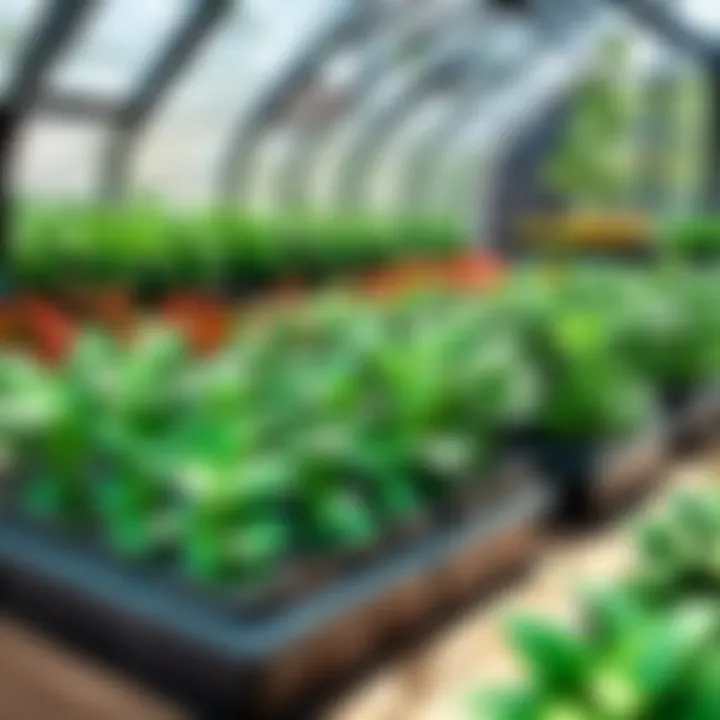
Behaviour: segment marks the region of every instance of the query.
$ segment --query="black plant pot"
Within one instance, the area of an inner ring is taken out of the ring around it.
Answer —
[[[508,442],[517,450],[530,458],[537,468],[540,475],[550,483],[555,502],[556,520],[572,524],[602,519],[626,506],[644,492],[653,479],[659,479],[664,463],[664,434],[659,428],[618,441],[602,437],[560,435],[537,428],[526,428],[514,432]]]

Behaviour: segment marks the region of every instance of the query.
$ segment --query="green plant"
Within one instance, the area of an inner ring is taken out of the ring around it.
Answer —
[[[712,257],[720,253],[720,217],[713,215],[696,215],[669,218],[661,223],[657,233],[660,247],[665,255],[679,259],[688,258],[695,256]]]
[[[630,179],[627,143],[631,126],[630,106],[620,81],[623,75],[628,55],[626,44],[618,38],[611,38],[603,47],[597,63],[578,89],[566,131],[556,151],[544,171],[550,187],[572,203],[584,207],[616,207],[626,202]]]
[[[525,276],[507,287],[502,313],[509,321],[517,323],[528,349],[543,379],[543,394],[538,406],[536,421],[539,428],[562,437],[606,438],[648,427],[655,411],[654,393],[648,377],[641,374],[618,349],[618,328],[622,326],[624,315],[634,311],[623,302],[628,286],[641,281],[613,268],[574,268],[571,272],[553,279]]]
[[[75,285],[121,281],[135,288],[188,288],[217,289],[230,285],[253,290],[296,277],[309,282],[325,281],[412,258],[431,258],[462,252],[468,248],[468,239],[459,225],[447,218],[430,216],[389,218],[370,216],[326,215],[298,212],[275,215],[243,214],[230,207],[215,207],[204,210],[171,211],[154,201],[138,200],[122,205],[81,205],[25,203],[19,208],[14,225],[13,270],[22,284],[47,290]]]
[[[516,688],[483,693],[474,700],[475,716],[495,720],[540,720],[626,718],[687,718],[709,720],[720,712],[720,579],[717,568],[717,547],[720,540],[720,516],[716,489],[675,499],[664,514],[644,523],[639,535],[637,565],[618,586],[585,594],[580,608],[581,628],[572,631],[544,621],[521,617],[510,626],[510,638],[529,671],[526,682]]]

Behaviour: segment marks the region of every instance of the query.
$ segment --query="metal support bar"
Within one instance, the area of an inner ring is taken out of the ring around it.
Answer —
[[[11,175],[18,129],[24,117],[37,101],[47,69],[69,42],[87,14],[95,5],[94,0],[67,0],[63,2],[51,3],[32,38],[26,45],[15,66],[16,70],[0,110],[0,271],[2,271],[9,243],[11,207]]]
[[[700,33],[695,33],[677,18],[667,6],[654,0],[613,0],[614,3],[632,13],[635,18],[652,29],[674,46],[689,53],[703,63],[708,82],[709,103],[708,144],[705,195],[703,199],[705,206],[709,209],[716,208],[720,199],[720,47],[717,42],[702,37]]]
[[[37,100],[46,71],[71,39],[90,10],[96,6],[95,0],[66,0],[51,3],[34,36],[25,46],[23,52],[16,65],[17,69],[7,94],[7,101],[14,112],[23,113]]]
[[[159,59],[147,74],[146,78],[140,84],[138,89],[124,107],[121,114],[121,123],[126,126],[139,125],[149,115],[167,89],[183,68],[195,49],[220,18],[223,12],[231,7],[229,0],[195,0],[196,6],[170,42]]]
[[[706,61],[711,58],[714,52],[713,43],[709,42],[690,29],[669,11],[668,7],[657,0],[611,0],[614,4],[626,10],[643,25],[653,29],[674,46]]]
[[[405,185],[405,207],[431,207],[433,203],[434,181],[446,148],[471,123],[477,120],[492,107],[492,94],[501,95],[503,88],[516,84],[545,49],[542,43],[543,38],[536,36],[533,40],[524,42],[523,54],[519,56],[501,73],[488,67],[494,48],[492,44],[480,42],[470,65],[468,77],[458,103],[446,117],[422,140],[407,166]],[[497,30],[486,21],[486,35],[489,41]],[[558,29],[553,45],[564,41],[562,30]]]
[[[404,206],[408,208],[420,208],[430,205],[431,195],[434,185],[432,180],[435,166],[447,141],[452,139],[462,129],[478,110],[478,99],[489,93],[492,83],[480,73],[475,77],[470,80],[464,93],[456,107],[446,117],[443,122],[438,124],[430,136],[423,138],[421,144],[408,162],[405,178]]]
[[[281,71],[264,93],[255,99],[255,104],[243,112],[232,131],[224,161],[219,173],[217,192],[220,199],[228,204],[246,196],[253,177],[253,162],[267,121],[284,99],[297,89],[313,70],[341,40],[343,30],[360,21],[371,8],[367,7],[363,10],[358,4],[349,9],[340,5],[327,23],[316,31],[315,36],[307,45],[303,45],[296,56]]]
[[[519,245],[519,221],[529,213],[539,208],[547,210],[559,207],[559,199],[539,182],[536,172],[564,131],[569,110],[569,101],[566,95],[536,120],[534,125],[512,148],[496,172],[495,191],[490,200],[493,215],[490,220],[489,234],[496,248],[510,257],[521,255],[523,250]]]
[[[709,114],[708,122],[707,175],[704,203],[708,210],[717,210],[720,202],[720,47],[712,55],[707,67],[707,84],[709,96],[707,105]]]
[[[384,146],[396,123],[402,120],[413,107],[442,76],[446,70],[454,71],[463,60],[455,50],[442,50],[433,57],[417,75],[386,102],[376,108],[347,159],[344,173],[340,176],[337,195],[340,205],[349,209],[357,209],[360,201],[362,180]]]
[[[426,30],[427,19],[422,16],[419,18],[413,17],[399,28],[394,25],[391,18],[373,18],[376,24],[380,23],[377,35],[368,45],[353,85],[343,100],[345,108],[329,123],[308,122],[307,127],[302,129],[288,156],[280,182],[279,192],[281,204],[287,207],[302,206],[310,201],[311,189],[308,182],[308,171],[313,169],[314,162],[320,153],[321,146],[338,133],[356,108],[362,107],[362,104],[373,91],[378,78],[382,79],[383,71],[392,63],[393,51],[401,47]]]
[[[0,274],[0,298],[12,291],[9,286],[7,269],[3,261],[7,256],[7,252],[11,230],[11,175],[10,171],[15,139],[16,115],[9,107],[0,108]]]
[[[91,121],[107,125],[111,125],[117,122],[120,115],[121,105],[114,99],[80,93],[64,91],[60,94],[46,94],[39,98],[37,108],[40,112],[66,118]]]
[[[139,88],[119,110],[117,125],[106,152],[101,177],[101,195],[112,200],[121,196],[126,186],[131,152],[142,127],[175,78],[193,56],[193,52],[220,19],[223,12],[231,7],[231,0],[195,0],[196,7],[169,43],[159,59],[149,71],[144,81],[139,84]]]

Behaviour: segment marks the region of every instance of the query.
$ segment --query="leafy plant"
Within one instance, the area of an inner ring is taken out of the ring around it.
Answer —
[[[242,214],[233,208],[216,207],[201,211],[170,211],[153,201],[136,201],[120,206],[61,205],[30,203],[22,204],[14,224],[13,269],[21,283],[35,288],[56,290],[77,284],[94,285],[120,281],[140,291],[192,287],[215,290],[230,287],[247,291],[278,284],[290,278],[299,278],[308,283],[324,281],[414,258],[437,258],[465,251],[469,241],[460,227],[447,218],[430,216],[399,218],[364,216],[324,216],[301,212],[279,216]]]
[[[539,720],[562,718],[690,718],[704,720],[715,717],[720,709],[720,610],[718,604],[717,542],[720,538],[720,517],[716,490],[678,497],[663,515],[644,524],[640,533],[637,567],[618,586],[585,594],[581,606],[582,627],[572,631],[541,620],[518,618],[510,627],[510,639],[527,667],[528,680],[517,688],[483,693],[474,701],[475,716],[497,720],[516,718]]]
[[[720,217],[713,215],[691,215],[671,218],[661,223],[657,233],[659,245],[665,254],[675,258],[686,259],[698,256],[709,258],[716,256],[720,253]]]

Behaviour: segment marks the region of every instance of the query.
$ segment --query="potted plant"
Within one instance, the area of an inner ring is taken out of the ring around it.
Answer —
[[[616,271],[601,268],[577,270],[561,279],[534,278],[535,283],[522,287],[520,278],[506,289],[504,315],[518,326],[543,379],[543,394],[533,426],[525,436],[548,475],[559,480],[564,488],[566,509],[583,516],[604,502],[605,490],[612,496],[614,483],[625,482],[623,465],[644,448],[659,450],[658,409],[654,385],[617,349],[618,331],[626,305],[609,305],[609,296],[622,303],[624,278]],[[630,490],[635,482],[645,479],[644,475],[633,479],[625,489]]]
[[[571,256],[590,255],[646,258],[653,250],[653,229],[648,216],[629,207],[627,202],[632,199],[632,154],[628,148],[633,129],[632,102],[629,90],[623,80],[629,52],[623,41],[613,37],[603,48],[598,62],[577,90],[565,133],[543,171],[548,186],[561,197],[567,208],[557,217],[531,219],[526,229],[529,238],[543,253],[548,251]]]

